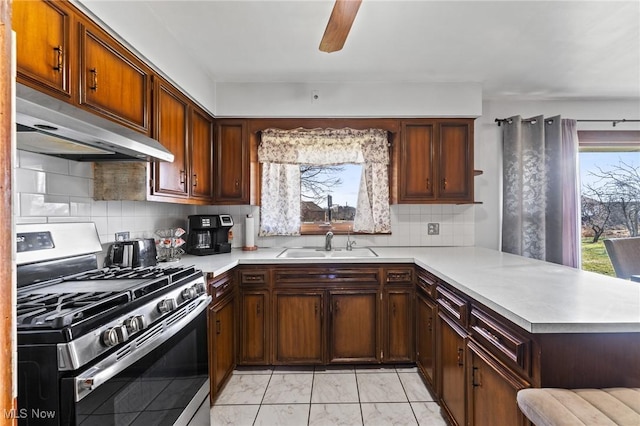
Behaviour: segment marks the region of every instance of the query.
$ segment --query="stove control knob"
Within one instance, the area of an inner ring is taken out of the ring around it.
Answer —
[[[103,344],[109,347],[125,342],[128,338],[128,333],[127,328],[123,325],[113,327],[109,328],[103,332],[102,336],[102,340]]]
[[[193,286],[198,294],[202,294],[206,292],[206,287],[204,283],[198,283]]]
[[[163,299],[158,303],[157,308],[160,313],[165,313],[175,309],[175,304],[173,299]]]
[[[197,295],[197,291],[194,285],[193,287],[185,288],[182,292],[182,296],[184,300],[189,300],[195,298]]]
[[[146,325],[144,317],[141,315],[137,315],[129,318],[124,321],[124,324],[129,334],[132,334],[139,331],[144,329]]]

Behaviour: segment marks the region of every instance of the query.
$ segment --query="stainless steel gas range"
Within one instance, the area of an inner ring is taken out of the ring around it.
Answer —
[[[207,294],[202,272],[192,267],[99,268],[98,258],[102,248],[93,222],[92,223],[17,225],[17,278],[18,410],[14,413],[20,424],[75,425],[153,425],[185,423],[206,398],[208,391],[208,363],[206,325],[206,309],[211,299]]]

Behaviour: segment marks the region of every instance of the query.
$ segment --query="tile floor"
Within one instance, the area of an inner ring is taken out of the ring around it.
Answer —
[[[250,425],[286,426],[291,425],[445,425],[438,405],[430,394],[415,367],[342,367],[324,366],[314,367],[237,368],[210,411],[210,425]]]

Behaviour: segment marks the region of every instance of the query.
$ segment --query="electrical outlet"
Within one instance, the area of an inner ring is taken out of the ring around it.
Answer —
[[[124,241],[129,240],[130,236],[130,232],[128,231],[124,231],[122,232],[116,232],[115,235],[115,241]]]
[[[439,235],[439,223],[428,223],[427,227],[428,235]]]

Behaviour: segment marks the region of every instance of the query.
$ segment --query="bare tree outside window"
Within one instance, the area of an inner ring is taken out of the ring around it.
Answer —
[[[355,216],[357,197],[357,189],[360,181],[361,165],[353,164],[322,166],[314,165],[300,165],[301,201],[301,209],[302,233],[322,233],[328,230],[346,232],[351,230]]]

